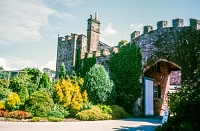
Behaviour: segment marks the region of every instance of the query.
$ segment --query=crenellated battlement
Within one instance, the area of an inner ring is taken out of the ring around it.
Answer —
[[[195,29],[200,30],[200,20],[194,19],[190,19],[190,25],[188,26],[184,26],[184,20],[180,18],[175,18],[177,19],[173,19],[172,22],[172,27],[168,27],[168,22],[164,20],[158,21],[157,24],[157,29],[155,30],[153,30],[153,26],[149,25],[144,26],[143,29],[143,34],[147,34],[148,33],[152,31],[160,30],[164,28],[177,28],[184,27],[188,27],[197,28]],[[131,33],[131,41],[133,41],[133,40],[141,35],[143,35],[139,33],[141,32],[139,31],[133,31],[135,32]]]

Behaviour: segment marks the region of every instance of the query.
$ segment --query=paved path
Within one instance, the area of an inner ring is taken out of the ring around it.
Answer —
[[[91,121],[71,122],[0,122],[0,131],[152,131],[156,128],[155,127],[161,124],[161,119],[155,118],[132,118],[130,119],[115,120],[97,121]]]

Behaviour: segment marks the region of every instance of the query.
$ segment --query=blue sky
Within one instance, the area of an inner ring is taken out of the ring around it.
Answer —
[[[138,30],[142,31],[144,25],[152,25],[156,30],[156,23],[161,20],[168,20],[168,26],[172,25],[172,19],[179,18],[184,19],[184,25],[188,27],[190,18],[200,19],[200,0],[170,0],[166,1],[158,0],[5,0],[7,1],[0,0],[0,66],[3,66],[6,70],[21,69],[27,67],[36,67],[41,69],[45,67],[55,69],[57,45],[57,39],[58,35],[63,36],[73,33],[82,34],[86,35],[87,21],[91,14],[98,12],[101,25],[101,31],[100,40],[112,46],[116,45],[122,39],[130,40],[130,35],[133,31]]]

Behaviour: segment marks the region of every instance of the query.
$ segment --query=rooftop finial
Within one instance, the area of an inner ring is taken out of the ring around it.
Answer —
[[[95,12],[95,19],[98,20],[98,12]]]

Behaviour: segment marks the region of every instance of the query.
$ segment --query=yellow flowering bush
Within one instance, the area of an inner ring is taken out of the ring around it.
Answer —
[[[5,108],[5,102],[4,101],[0,101],[0,110],[4,110]]]
[[[7,96],[7,98],[5,102],[5,108],[11,111],[12,110],[20,109],[19,108],[20,102],[20,98],[18,94],[16,93],[11,93],[11,94]]]
[[[81,92],[80,85],[80,81],[73,81],[69,78],[67,78],[67,80],[62,79],[61,81],[57,83],[55,88],[54,91],[54,96],[55,101],[61,104],[65,107],[70,109],[70,114],[73,115],[71,114],[75,115],[80,109],[82,105],[88,102],[88,96],[86,91]],[[84,82],[82,78],[81,81],[82,84]]]

